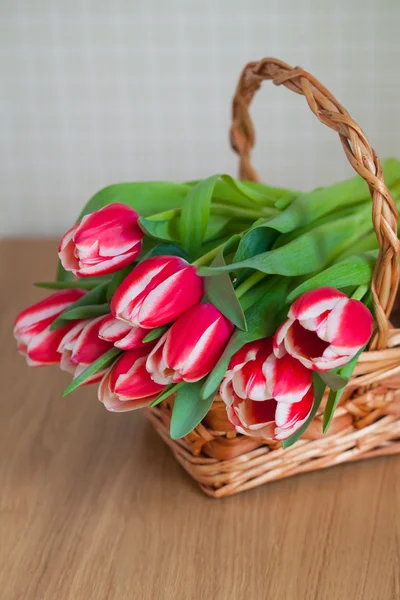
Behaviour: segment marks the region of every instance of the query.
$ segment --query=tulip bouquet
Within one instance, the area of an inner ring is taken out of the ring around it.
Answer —
[[[252,182],[240,182],[223,174],[183,184],[158,182],[117,184],[101,190],[88,202],[75,225],[63,236],[59,248],[60,264],[56,281],[36,284],[56,291],[18,315],[14,327],[19,351],[32,366],[56,364],[74,376],[65,394],[82,385],[98,383],[98,398],[109,411],[122,412],[173,401],[170,435],[175,439],[187,435],[202,421],[217,396],[226,404],[227,417],[238,433],[292,445],[303,433],[320,408],[324,394],[323,430],[327,430],[359,355],[369,341],[374,329],[370,284],[378,247],[372,224],[368,186],[359,176],[332,186],[302,193]],[[384,163],[385,179],[396,201],[400,192],[400,163],[392,159]]]

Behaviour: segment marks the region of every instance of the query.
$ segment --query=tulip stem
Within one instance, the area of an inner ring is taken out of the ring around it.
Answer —
[[[244,295],[244,294],[267,276],[264,272],[257,271],[248,278],[236,288],[235,292],[237,297],[239,298]]]
[[[146,217],[148,220],[155,221],[167,220],[171,219],[176,216],[179,216],[181,213],[181,208],[176,208],[153,214],[153,215]]]
[[[351,296],[352,299],[358,300],[362,300],[362,299],[369,289],[369,286],[364,284],[365,285],[359,285]]]
[[[270,207],[260,207],[256,210],[221,204],[216,203],[212,203],[210,209],[211,213],[214,214],[226,216],[247,218],[250,220],[254,220],[263,217],[269,217],[276,216],[281,211]],[[169,220],[180,215],[182,211],[182,208],[176,208],[153,214],[153,215],[146,217],[148,220],[155,221]]]
[[[222,243],[205,254],[192,263],[192,265],[197,267],[209,264],[218,254],[224,247],[226,244],[227,240],[225,239]],[[235,235],[237,236],[242,236],[244,232],[239,233]]]

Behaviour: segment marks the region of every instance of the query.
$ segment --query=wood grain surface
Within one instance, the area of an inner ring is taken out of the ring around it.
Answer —
[[[11,325],[18,311],[47,293],[30,286],[32,281],[53,278],[56,247],[55,241],[0,241],[1,424],[0,429],[0,600],[182,600],[400,600],[400,457],[395,456],[346,465],[273,483],[225,500],[213,500],[203,495],[172,457],[140,412],[108,414],[96,398],[96,390],[89,386],[62,400],[61,393],[70,378],[56,367],[28,370],[23,358],[16,354]]]

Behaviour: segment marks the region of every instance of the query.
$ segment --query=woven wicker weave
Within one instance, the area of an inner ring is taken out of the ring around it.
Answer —
[[[316,417],[301,439],[291,447],[284,450],[279,442],[267,442],[237,434],[227,419],[224,403],[217,397],[203,422],[190,434],[181,440],[170,440],[169,429],[173,399],[146,411],[148,417],[160,435],[171,448],[176,458],[207,494],[216,497],[227,496],[273,480],[350,461],[400,452],[400,330],[390,326],[389,317],[396,299],[399,277],[399,264],[400,243],[397,234],[397,209],[388,189],[384,184],[381,164],[361,129],[334,97],[311,75],[299,67],[294,68],[276,59],[267,58],[257,62],[249,63],[242,72],[233,101],[233,122],[231,130],[231,145],[240,157],[239,175],[242,180],[258,180],[249,158],[256,139],[248,109],[254,95],[264,80],[272,80],[275,85],[282,85],[299,94],[304,95],[310,108],[320,121],[338,133],[348,160],[356,171],[367,181],[371,193],[373,222],[380,246],[380,250],[373,275],[372,288],[377,327],[368,350],[360,356],[353,377],[346,388],[327,435],[322,435],[322,416],[325,398]]]

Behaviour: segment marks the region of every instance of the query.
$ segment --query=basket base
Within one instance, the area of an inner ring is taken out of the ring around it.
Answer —
[[[176,459],[191,476],[196,480],[203,491],[211,497],[220,498],[253,488],[265,483],[294,475],[337,465],[346,462],[399,453],[400,449],[400,420],[395,416],[388,415],[359,430],[349,427],[333,434],[328,434],[318,439],[300,440],[288,449],[279,448],[271,450],[269,446],[260,442],[258,447],[238,456],[224,460],[209,457],[200,451],[194,455],[192,445],[185,437],[181,440],[172,440],[169,435],[169,426],[161,409],[157,407],[152,409],[146,409],[146,415],[158,433],[171,449]]]

